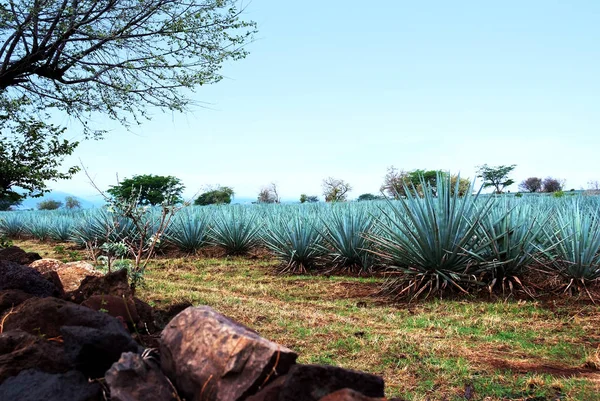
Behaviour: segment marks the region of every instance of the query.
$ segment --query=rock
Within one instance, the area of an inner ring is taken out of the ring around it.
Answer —
[[[30,263],[29,262],[29,266],[35,269],[41,273],[44,273],[52,271],[56,271],[65,264],[62,261],[54,259],[48,258],[44,258],[42,259],[36,260]]]
[[[30,298],[34,297],[34,295],[29,294],[21,290],[5,290],[0,292],[0,317],[6,312],[10,311],[11,308],[15,308],[26,300]]]
[[[9,377],[18,375],[23,370],[34,368],[38,368],[43,371],[49,373],[62,373],[71,369],[70,364],[64,354],[63,346],[59,342],[49,341],[22,331],[17,330],[13,331],[3,332],[0,336],[0,384]]]
[[[93,295],[83,302],[82,301],[81,305],[97,311],[101,311],[107,313],[111,316],[116,317],[121,317],[123,321],[132,325],[132,327],[140,322],[140,318],[137,311],[136,306],[132,300],[111,295]]]
[[[155,323],[154,309],[150,305],[143,301],[138,298],[132,298],[139,317],[140,330],[151,333],[156,333],[158,329]]]
[[[284,376],[279,376],[279,377],[260,390],[259,392],[247,398],[246,401],[279,401],[279,394],[285,383],[286,377]]]
[[[295,362],[297,356],[293,351],[265,339],[246,327],[218,313],[208,306],[187,308],[168,323],[161,335],[161,365],[163,370],[175,385],[181,395],[189,401],[198,400],[212,400],[235,401],[244,399],[281,374],[285,374]]]
[[[67,400],[72,401],[100,401],[102,398],[100,385],[96,383],[90,383],[80,372],[72,371],[64,373],[54,374],[48,373],[33,369],[29,369],[19,373],[19,375],[6,379],[0,386],[0,400],[31,401],[63,401]]]
[[[11,246],[0,250],[0,260],[4,260],[16,263],[20,265],[26,265],[36,260],[42,259],[39,254],[32,252],[26,252],[20,248],[16,246]]]
[[[0,260],[0,290],[15,289],[21,290],[25,292],[39,297],[60,296],[60,292],[53,284],[48,281],[36,270],[27,266],[22,266],[11,261]]]
[[[112,295],[129,298],[132,296],[130,287],[128,283],[127,271],[126,269],[122,269],[103,276],[93,276],[89,275],[82,280],[79,288],[67,294],[68,298],[79,304],[93,295]]]
[[[169,322],[178,314],[189,307],[194,306],[188,302],[182,302],[180,303],[173,304],[164,309],[159,308],[154,310],[154,317],[158,327],[164,328],[167,324]]]
[[[42,273],[42,277],[53,284],[57,289],[59,293],[57,296],[61,298],[65,296],[65,292],[60,278],[57,272],[55,271],[47,271],[49,272]]]
[[[105,376],[106,382],[110,391],[110,399],[113,401],[131,401],[135,400],[146,401],[177,401],[178,399],[174,389],[157,365],[151,362],[143,360],[140,355],[132,353],[124,353],[118,361],[107,371]]]
[[[75,367],[91,377],[101,377],[104,373],[120,356],[122,352],[138,352],[140,348],[127,331],[117,319],[105,313],[94,311],[86,307],[68,302],[55,298],[33,298],[25,301],[15,309],[14,313],[6,317],[4,324],[4,331],[20,329],[34,335],[48,339],[63,340],[65,355]]]
[[[73,363],[75,368],[83,372],[87,377],[96,378],[102,377],[115,361],[117,361],[123,352],[142,352],[142,348],[123,330],[109,330],[89,327],[77,326],[64,326],[60,329],[64,343],[65,356]]]
[[[376,398],[368,397],[356,391],[351,389],[345,388],[346,389],[339,390],[324,397],[319,400],[322,401],[386,401],[386,398]]]
[[[286,380],[279,394],[279,401],[317,401],[329,394],[345,388],[351,389],[369,397],[379,398],[384,397],[384,382],[382,378],[377,376],[361,372],[354,371],[332,366],[310,365],[294,365],[290,369],[286,376]]]
[[[83,280],[88,276],[102,277],[103,274],[94,269],[92,265],[83,261],[64,263],[60,260],[45,258],[31,262],[30,266],[42,273],[56,272],[60,278],[60,280],[65,291],[69,292],[77,290],[80,286]]]

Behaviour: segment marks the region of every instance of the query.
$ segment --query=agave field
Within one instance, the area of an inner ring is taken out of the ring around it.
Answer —
[[[465,293],[478,289],[531,291],[535,288],[524,283],[532,271],[550,274],[563,289],[590,294],[588,289],[600,280],[600,197],[579,195],[564,198],[483,196],[475,194],[459,197],[448,181],[440,180],[437,190],[397,200],[323,204],[195,206],[183,208],[175,216],[160,243],[161,247],[176,247],[185,252],[195,252],[207,246],[220,247],[229,255],[243,255],[257,248],[267,249],[281,261],[280,271],[290,273],[346,271],[364,275],[385,271],[391,274],[383,290],[396,297],[419,297],[446,290]],[[107,242],[115,243],[135,235],[135,230],[129,219],[116,217],[107,209],[74,211],[13,211],[0,214],[0,234],[10,238],[30,237],[38,240],[71,241],[83,247],[97,246]]]

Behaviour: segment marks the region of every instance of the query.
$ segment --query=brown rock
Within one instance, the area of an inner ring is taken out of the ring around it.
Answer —
[[[345,388],[346,389],[339,390],[324,397],[318,401],[386,401],[386,398],[376,398],[368,397],[356,391],[351,389]]]
[[[5,290],[0,292],[0,316],[7,312],[12,308],[16,307],[26,300],[30,298],[34,297],[34,295],[29,294],[21,290]]]
[[[67,294],[68,298],[79,304],[93,295],[114,295],[120,297],[132,298],[131,290],[128,283],[127,271],[126,269],[122,269],[103,276],[87,276],[82,280],[79,288]]]
[[[41,273],[45,273],[51,271],[56,271],[60,269],[64,264],[62,261],[54,259],[48,258],[44,258],[42,259],[36,260],[30,263],[29,262],[29,266],[35,269]]]
[[[310,365],[294,365],[290,369],[286,376],[286,380],[279,394],[279,401],[317,401],[329,394],[345,388],[351,389],[369,397],[379,398],[384,397],[384,382],[382,378],[377,376],[361,372],[349,370],[332,366]]]
[[[136,309],[139,316],[139,321],[140,329],[147,332],[154,333],[158,331],[155,322],[154,309],[150,305],[143,301],[138,298],[132,298]]]
[[[47,271],[49,272],[42,273],[42,277],[44,277],[44,278],[55,286],[58,292],[56,296],[61,298],[65,296],[65,292],[60,278],[57,272],[55,271]]]
[[[145,401],[177,401],[176,392],[162,372],[153,362],[145,361],[140,355],[132,353],[123,353],[118,361],[113,364],[111,368],[107,371],[105,376],[106,382],[110,390],[110,399],[113,401],[132,401],[136,400]]]
[[[41,257],[39,254],[32,252],[26,252],[20,248],[16,246],[12,246],[0,250],[0,260],[4,260],[13,262],[22,265],[26,265],[36,260],[41,259]]]
[[[82,301],[81,305],[97,311],[105,312],[114,317],[121,317],[123,321],[132,325],[137,325],[140,320],[136,306],[131,300],[111,295],[93,295],[83,302]]]
[[[259,392],[247,398],[246,401],[279,401],[279,394],[285,383],[286,376],[279,376],[279,377],[260,390]]]
[[[212,400],[235,401],[244,399],[281,374],[285,374],[295,362],[297,356],[293,351],[265,339],[246,327],[218,313],[208,306],[187,308],[168,323],[161,336],[161,361],[162,369],[175,385],[181,394],[189,401],[208,401]]]
[[[18,330],[5,332],[0,335],[0,383],[10,376],[16,376],[22,371],[27,369],[36,368],[49,373],[61,373],[70,370],[70,364],[64,354],[63,346],[59,342],[49,341],[37,336]]]

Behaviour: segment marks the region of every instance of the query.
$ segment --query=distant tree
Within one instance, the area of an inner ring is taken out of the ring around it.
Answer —
[[[301,194],[300,197],[300,203],[304,203],[307,202],[308,198],[309,197],[305,194]]]
[[[53,200],[46,200],[39,202],[37,205],[38,210],[54,210],[58,209],[63,206],[63,203],[59,201]]]
[[[380,196],[369,193],[364,193],[366,194],[362,194],[356,199],[359,201],[366,201],[379,200],[384,199]]]
[[[460,175],[451,175],[451,185],[453,192],[455,188],[458,180],[458,194],[460,197],[464,196],[468,193],[471,188],[472,184],[469,178],[463,178],[458,176]]]
[[[558,192],[563,190],[564,182],[565,181],[561,180],[551,177],[548,177],[544,179],[542,184],[543,192],[550,193]]]
[[[515,181],[507,176],[515,169],[516,165],[503,165],[491,167],[486,164],[478,167],[478,177],[483,179],[483,188],[494,187],[496,195],[503,193],[504,188],[513,184]]]
[[[315,203],[319,201],[318,198],[318,196],[311,196],[304,194],[303,193],[300,197],[300,202],[303,203],[307,203],[305,202],[311,203]]]
[[[274,182],[260,189],[257,199],[258,203],[280,203],[280,199],[278,193],[277,186]]]
[[[522,181],[519,185],[519,190],[532,193],[536,192],[540,192],[542,189],[542,179],[537,177],[530,177]]]
[[[79,169],[78,167],[70,167],[63,172],[59,169],[65,157],[72,154],[78,143],[62,139],[65,130],[44,122],[33,119],[20,120],[16,114],[0,112],[0,204],[4,205],[2,209],[8,209],[19,204],[27,197],[40,197],[51,190],[47,186],[48,181],[71,178]],[[16,188],[21,188],[17,193]],[[0,4],[0,16],[2,8]]]
[[[323,180],[322,185],[323,194],[326,202],[339,202],[346,201],[348,194],[352,189],[349,183],[345,182],[344,180],[338,179],[331,177],[329,177]]]
[[[76,198],[71,196],[67,196],[65,199],[65,207],[70,210],[75,209],[81,208],[81,204],[79,200]]]
[[[590,180],[592,181],[588,181],[588,190],[591,191],[600,191],[600,181],[596,180]]]
[[[203,193],[195,200],[194,204],[197,205],[223,204],[230,204],[234,195],[234,192],[232,188],[224,186],[219,186]]]
[[[387,170],[383,183],[380,190],[388,196],[396,199],[400,197],[406,196],[405,190],[405,186],[410,186],[411,180],[409,173],[403,170],[399,170],[393,166],[389,166]]]
[[[154,206],[165,202],[169,204],[174,204],[182,202],[181,195],[185,187],[178,178],[171,176],[145,175],[136,175],[131,178],[126,179],[106,191],[116,199],[128,200],[139,196],[138,201],[138,205],[149,205]]]

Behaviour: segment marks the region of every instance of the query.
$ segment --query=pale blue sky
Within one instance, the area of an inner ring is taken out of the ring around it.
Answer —
[[[600,180],[600,109],[600,1],[594,1],[462,1],[311,1],[253,0],[245,14],[260,27],[256,42],[249,45],[249,58],[225,65],[223,71],[227,78],[215,85],[199,89],[193,99],[207,103],[207,108],[195,108],[186,115],[154,113],[153,119],[131,132],[99,118],[94,125],[112,129],[101,142],[83,142],[69,161],[77,163],[80,157],[101,188],[115,183],[115,175],[153,174],[174,175],[183,180],[189,197],[206,185],[219,183],[233,187],[238,197],[255,197],[261,186],[275,181],[284,198],[297,199],[301,193],[321,195],[321,180],[329,175],[347,180],[354,188],[351,197],[378,190],[388,165],[406,169],[447,169],[473,179],[477,164],[518,164],[513,176],[517,182],[530,176],[565,178],[567,189],[585,187],[590,179]],[[53,184],[53,188],[85,196],[94,193],[83,174],[79,174],[72,180]],[[78,135],[75,126],[69,134]]]

